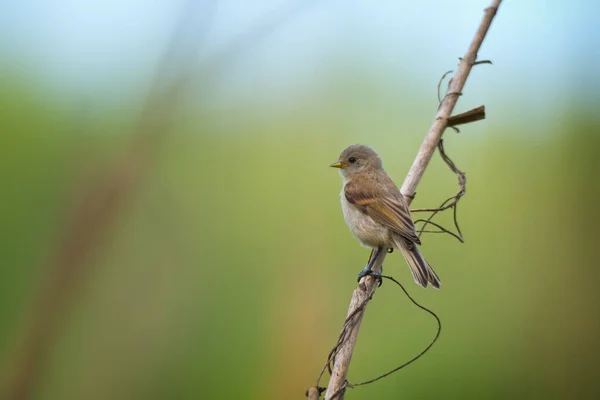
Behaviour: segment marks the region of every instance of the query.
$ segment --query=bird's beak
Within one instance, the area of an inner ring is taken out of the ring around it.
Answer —
[[[347,167],[348,165],[348,164],[340,162],[337,162],[332,164],[331,163],[330,167],[338,168],[342,169]]]

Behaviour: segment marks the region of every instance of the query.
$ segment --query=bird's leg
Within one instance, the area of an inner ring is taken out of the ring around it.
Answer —
[[[383,250],[383,247],[378,247],[372,250],[370,259],[367,265],[364,269],[359,272],[358,276],[358,280],[368,275],[375,276],[379,281],[381,286],[381,273],[379,272],[372,271],[372,268],[379,257]]]

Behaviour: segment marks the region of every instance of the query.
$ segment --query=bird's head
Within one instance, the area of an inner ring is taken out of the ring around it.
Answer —
[[[330,165],[330,167],[339,168],[341,173],[344,177],[348,177],[366,170],[382,170],[382,161],[376,152],[371,148],[365,145],[355,144],[347,148],[341,153],[337,162]]]

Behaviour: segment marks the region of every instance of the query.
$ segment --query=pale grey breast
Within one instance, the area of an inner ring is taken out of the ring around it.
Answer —
[[[374,220],[369,216],[365,214],[357,207],[348,202],[346,198],[344,189],[346,182],[345,180],[340,194],[342,209],[345,221],[355,237],[358,239],[363,246],[371,248],[382,246],[386,246],[390,239],[390,233],[389,228]]]

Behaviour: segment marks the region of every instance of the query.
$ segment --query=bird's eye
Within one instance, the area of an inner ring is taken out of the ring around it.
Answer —
[[[356,157],[351,157],[348,159],[350,163],[355,163],[357,161]]]

